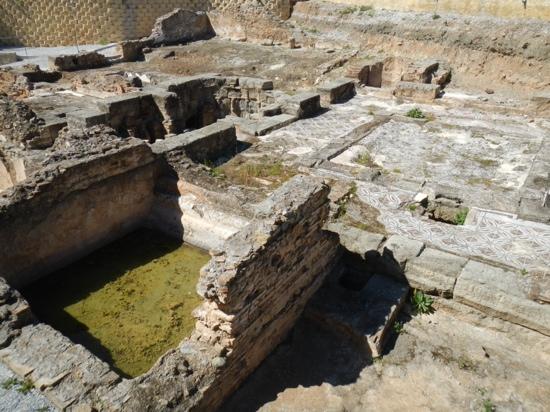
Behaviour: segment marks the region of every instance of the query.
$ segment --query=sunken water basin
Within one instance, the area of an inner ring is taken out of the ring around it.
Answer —
[[[192,332],[195,322],[190,312],[202,301],[195,291],[200,269],[211,258],[205,251],[183,244],[179,241],[155,231],[141,229],[97,251],[75,263],[35,283],[23,291],[37,317],[60,331],[75,342],[83,345],[97,356],[110,364],[115,371],[126,377],[135,377],[145,372],[169,349],[175,347]]]

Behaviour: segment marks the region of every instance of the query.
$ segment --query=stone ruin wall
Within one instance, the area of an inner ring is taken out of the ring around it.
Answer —
[[[194,313],[197,323],[193,335],[162,357],[146,374],[131,380],[121,379],[109,371],[108,366],[93,356],[80,345],[74,345],[58,331],[33,319],[28,304],[0,278],[0,309],[4,310],[7,321],[0,324],[0,358],[14,370],[32,380],[57,407],[84,407],[128,411],[157,409],[160,404],[164,409],[195,410],[215,410],[286,336],[310,299],[330,272],[340,265],[340,249],[337,235],[322,229],[329,215],[328,187],[316,178],[296,176],[255,207],[255,217],[248,225],[225,242],[219,251],[211,251],[212,261],[201,272],[198,289],[205,301]],[[86,190],[79,196],[89,201]]]
[[[3,0],[0,4],[0,45],[51,46],[81,44],[98,44],[144,37],[149,35],[156,19],[178,7],[197,11],[214,9],[222,11],[234,8],[240,9],[249,7],[248,4],[255,4],[254,0],[55,0]],[[290,0],[263,0],[264,8],[282,17],[288,17],[290,10]]]
[[[253,223],[230,238],[219,252],[213,252],[213,260],[202,270],[198,291],[206,300],[195,312],[198,319],[194,335],[195,339],[218,348],[227,355],[225,367],[220,370],[217,378],[222,385],[210,385],[201,403],[201,410],[215,410],[226,396],[236,390],[243,381],[288,334],[310,299],[326,278],[339,264],[340,251],[338,236],[322,229],[329,216],[328,186],[315,179],[298,175],[278,190],[256,208],[256,218]]]
[[[37,278],[55,270],[83,256],[93,250],[131,231],[147,216],[152,206],[155,171],[155,157],[145,143],[135,140],[131,144],[102,155],[93,156],[83,160],[68,160],[51,166],[27,181],[0,195],[0,253],[0,273],[13,287],[23,287]]]

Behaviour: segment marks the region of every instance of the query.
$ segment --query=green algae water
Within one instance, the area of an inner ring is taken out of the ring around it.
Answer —
[[[97,251],[75,263],[35,283],[22,292],[30,302],[32,310],[40,320],[50,324],[75,342],[87,347],[91,352],[111,365],[114,370],[126,377],[135,377],[145,372],[169,349],[175,347],[192,332],[195,322],[191,315],[192,310],[202,301],[195,291],[200,269],[211,258],[205,251],[189,246],[155,231],[141,229]]]

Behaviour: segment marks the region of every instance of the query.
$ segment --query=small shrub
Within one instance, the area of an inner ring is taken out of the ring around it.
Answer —
[[[339,11],[340,16],[344,16],[355,13],[357,11],[356,7],[352,7],[354,6],[350,7],[347,7]]]
[[[455,215],[454,222],[455,225],[464,225],[469,211],[468,209],[463,209],[460,211]]]
[[[396,321],[393,325],[393,329],[396,334],[400,334],[404,332],[404,326],[402,322]]]
[[[415,290],[412,296],[411,301],[413,305],[414,309],[416,313],[425,314],[433,313],[434,310],[432,306],[434,302],[432,298],[425,294],[421,291]]]
[[[418,206],[415,204],[410,204],[408,207],[408,209],[412,212],[416,211]]]
[[[432,15],[432,19],[435,20],[436,20],[441,18],[441,16],[435,13]]]
[[[425,119],[426,117],[424,113],[418,108],[414,108],[410,110],[409,110],[406,115],[408,117],[416,119]]]
[[[520,272],[520,273],[522,276],[526,276],[528,275],[528,271],[526,269],[522,269]]]
[[[496,408],[490,399],[484,399],[483,402],[483,412],[492,412],[496,411]]]
[[[9,378],[4,381],[3,381],[1,385],[2,389],[6,390],[10,390],[13,387],[19,384],[19,380],[15,378]]]
[[[355,160],[355,163],[365,166],[369,167],[373,167],[376,165],[375,164],[370,154],[371,153],[365,152],[357,157]]]
[[[365,6],[360,6],[359,11],[362,12],[366,12],[371,10],[374,8],[370,5],[363,5]]]

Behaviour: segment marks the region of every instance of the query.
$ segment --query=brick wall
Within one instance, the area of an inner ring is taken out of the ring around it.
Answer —
[[[149,35],[156,18],[179,7],[194,10],[227,9],[247,7],[251,0],[54,0],[1,0],[0,5],[0,45],[12,45],[45,46],[80,44],[94,44],[138,38]],[[265,8],[282,16],[288,15],[289,0],[264,0]]]

